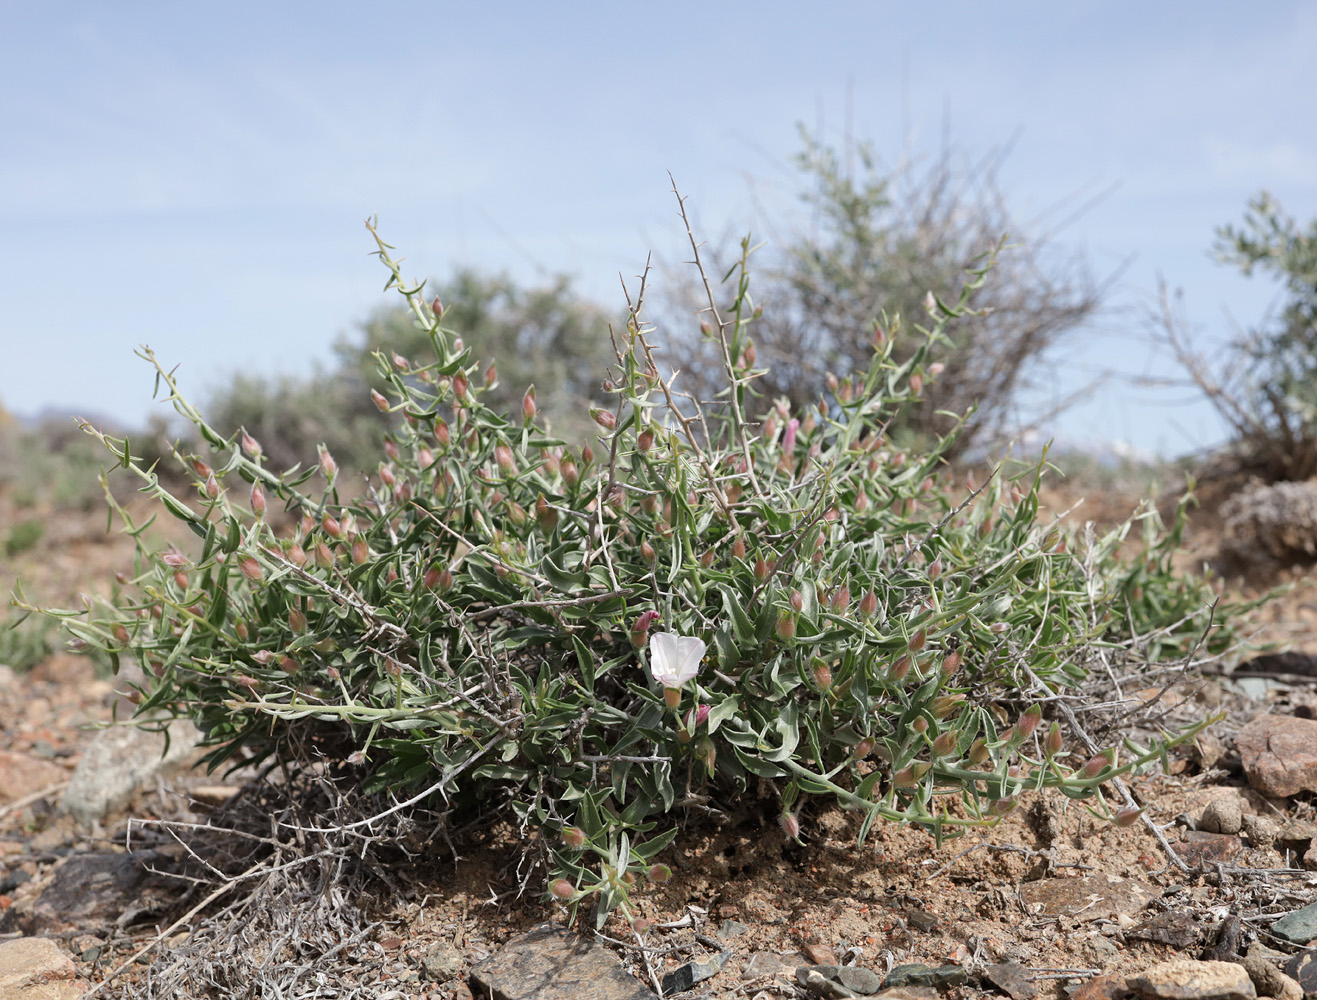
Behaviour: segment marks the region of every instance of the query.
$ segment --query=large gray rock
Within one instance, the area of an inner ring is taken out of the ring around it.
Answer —
[[[168,748],[163,734],[130,726],[121,726],[105,729],[96,735],[82,757],[64,794],[62,807],[83,825],[103,821],[110,813],[124,808],[138,790],[152,783],[163,774],[183,768],[195,758],[200,732],[187,720],[176,720],[168,726]]]
[[[625,972],[617,958],[606,948],[594,941],[583,938],[554,924],[541,924],[527,933],[512,939],[498,952],[471,968],[471,981],[497,1000],[653,1000],[655,994]]]

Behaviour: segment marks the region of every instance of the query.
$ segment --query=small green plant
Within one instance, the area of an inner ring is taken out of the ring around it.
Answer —
[[[44,524],[38,519],[27,519],[16,524],[7,532],[4,544],[5,553],[8,558],[12,558],[34,547],[44,535]]]
[[[4,622],[0,622],[0,663],[20,672],[29,670],[47,659],[54,652],[53,633],[53,622],[33,619],[27,616],[16,616],[10,615]]]
[[[1008,814],[1027,791],[1053,787],[1111,819],[1102,784],[1153,763],[1208,723],[1141,745],[1133,740],[1077,752],[1044,712],[1062,690],[1083,681],[1094,664],[1141,670],[1145,635],[1188,647],[1204,625],[1208,591],[1193,591],[1202,615],[1166,617],[1155,601],[1129,602],[1127,574],[1110,545],[1087,548],[1061,524],[1038,522],[1038,468],[968,487],[946,479],[941,461],[951,437],[918,455],[892,445],[886,427],[940,375],[944,324],[965,313],[991,262],[984,260],[953,303],[934,301],[917,347],[902,361],[876,325],[863,364],[802,410],[757,396],[748,243],[729,279],[735,291],[728,313],[711,304],[704,322],[726,377],[716,398],[685,397],[642,319],[643,282],[615,339],[608,405],[588,409],[598,441],[575,447],[542,431],[533,387],[510,416],[484,404],[496,378],[444,324],[443,306],[404,280],[388,246],[376,236],[378,254],[428,342],[429,357],[381,353],[373,405],[400,418],[369,477],[347,485],[327,448],[313,467],[287,473],[271,468],[252,434],[220,435],[183,396],[169,370],[143,349],[173,404],[211,451],[178,454],[195,481],[194,505],[171,493],[122,440],[96,435],[198,539],[195,551],[153,550],[124,510],[117,511],[140,542],[136,571],[117,601],[82,612],[55,612],[80,645],[141,661],[140,718],[188,715],[203,729],[211,768],[275,758],[330,767],[404,803],[426,800],[470,824],[513,815],[543,853],[548,898],[626,912],[632,886],[669,877],[658,858],[688,806],[722,810],[738,796],[772,795],[786,836],[808,835],[800,807],[809,796],[828,796],[862,816],[861,839],[877,819],[919,825],[939,839]]]

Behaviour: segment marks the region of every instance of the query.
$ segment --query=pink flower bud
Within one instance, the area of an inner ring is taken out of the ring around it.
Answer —
[[[1059,723],[1054,721],[1051,725],[1044,743],[1045,751],[1048,756],[1053,756],[1061,751],[1063,747],[1063,742],[1061,733]]]
[[[731,553],[734,558],[741,559],[745,557],[746,553],[746,549],[743,538],[739,533],[734,538],[731,548]]]
[[[293,657],[285,655],[280,659],[279,668],[285,673],[291,675],[297,673],[300,668],[298,663]]]
[[[938,579],[942,573],[943,565],[940,555],[929,566],[927,571],[929,580],[933,581]]]
[[[343,532],[340,522],[327,512],[322,517],[322,526],[325,532],[331,537],[336,539],[342,536]]]
[[[872,589],[868,589],[862,597],[859,603],[858,608],[860,616],[865,619],[872,617],[877,612],[878,604],[877,598],[875,593]]]
[[[565,457],[561,461],[561,473],[564,483],[570,487],[576,486],[579,482],[580,477],[577,465],[571,458]]]
[[[946,694],[937,696],[930,705],[930,713],[937,719],[941,720],[956,712],[966,700],[966,695],[959,693],[955,694]]]
[[[797,419],[793,418],[787,423],[783,438],[782,447],[783,452],[789,454],[795,449],[797,432],[801,422]]]
[[[1086,762],[1078,773],[1078,777],[1085,780],[1090,780],[1096,778],[1113,764],[1115,754],[1114,750],[1108,749],[1092,757]]]
[[[523,420],[527,425],[534,420],[537,410],[534,385],[530,385],[527,389],[523,397],[522,404],[522,412]]]
[[[706,704],[701,704],[696,707],[695,713],[694,724],[697,727],[706,723],[712,707]]]
[[[887,678],[890,682],[897,683],[903,681],[911,668],[912,662],[910,656],[902,656],[891,664],[888,670]]]
[[[455,395],[457,402],[463,402],[468,398],[469,388],[469,383],[465,374],[460,372],[453,377],[451,384]]]
[[[319,467],[322,474],[327,481],[332,483],[337,474],[338,468],[336,463],[329,451],[324,445],[318,446],[319,463]]]
[[[797,817],[789,812],[783,812],[778,819],[778,823],[784,835],[789,839],[794,839],[798,838],[800,831],[800,825]]]
[[[655,561],[656,555],[655,550],[649,541],[646,540],[641,542],[640,553],[644,562],[651,564]]]
[[[590,417],[601,427],[607,430],[611,430],[615,428],[616,424],[616,417],[611,411],[598,407],[592,407],[589,411]]]
[[[387,457],[392,461],[398,461],[400,454],[396,442],[391,439],[386,439],[384,443],[384,450]]]
[[[633,625],[630,635],[631,641],[636,648],[642,648],[648,643],[648,632],[653,623],[659,619],[659,613],[654,610],[648,610],[640,615]]]
[[[388,412],[389,408],[389,404],[387,398],[377,390],[371,389],[370,395],[373,403],[381,412]]]
[[[240,435],[240,444],[243,452],[253,459],[259,459],[262,453],[262,448],[258,441],[248,434],[244,428]]]
[[[569,848],[576,849],[580,849],[584,847],[587,841],[587,836],[583,830],[578,827],[572,826],[563,829],[561,835],[563,841]]]
[[[381,482],[386,486],[392,488],[396,483],[396,476],[391,467],[388,465],[381,463],[378,472]]]
[[[289,627],[291,631],[297,634],[303,633],[307,627],[307,620],[305,615],[298,607],[293,607],[289,609],[288,619]]]
[[[576,895],[576,891],[572,884],[565,879],[557,879],[550,883],[549,888],[550,894],[555,898],[561,901],[568,901],[574,899]]]
[[[983,739],[976,739],[971,746],[968,756],[969,761],[973,767],[980,765],[986,761],[990,755],[990,753]]]
[[[516,470],[516,464],[510,447],[503,444],[495,445],[494,454],[496,463],[503,472],[510,475],[515,474]]]
[[[333,554],[326,544],[321,540],[317,540],[315,547],[315,562],[322,568],[329,568],[333,566],[335,561]]]
[[[915,634],[910,641],[909,646],[910,653],[917,653],[923,649],[927,640],[927,631],[922,629]]]
[[[299,567],[304,566],[307,561],[307,556],[302,546],[294,541],[289,548],[286,554],[287,559],[292,563]]]
[[[816,686],[821,690],[826,691],[831,688],[833,679],[829,665],[821,659],[815,658],[811,661],[810,672]]]
[[[851,599],[851,595],[848,583],[844,583],[833,593],[829,603],[833,611],[839,614],[843,614],[849,606]]]
[[[877,742],[871,738],[865,738],[855,745],[854,751],[854,755],[857,760],[862,760],[868,757],[874,750]]]
[[[497,370],[495,362],[491,362],[484,372],[484,382],[487,387],[492,386],[497,383]]]
[[[220,488],[217,479],[212,473],[206,480],[203,489],[205,494],[208,498],[213,500],[218,498],[220,492]]]
[[[1143,813],[1143,807],[1137,807],[1129,806],[1118,811],[1112,820],[1115,826],[1124,828],[1133,825]]]
[[[647,428],[639,433],[637,437],[637,448],[642,453],[646,453],[651,450],[654,440],[654,432]]]
[[[186,567],[189,561],[186,556],[176,550],[172,549],[161,554],[161,561],[167,566],[174,568]]]
[[[1042,720],[1042,706],[1036,703],[1022,714],[1016,725],[1017,733],[1020,739],[1028,738],[1038,727]]]
[[[671,876],[671,870],[668,866],[660,864],[654,864],[647,870],[646,875],[647,880],[656,884],[661,884],[667,882]]]
[[[392,362],[395,368],[400,371],[405,372],[409,370],[410,364],[406,358],[395,352],[392,352]]]
[[[959,731],[955,730],[949,730],[939,735],[933,742],[932,747],[932,753],[936,756],[945,756],[954,752],[956,748],[959,736]]]
[[[366,538],[362,535],[357,535],[352,544],[351,551],[352,560],[355,565],[362,565],[369,559],[369,546]]]
[[[910,375],[909,380],[910,391],[917,396],[921,394],[923,386],[923,377],[920,373],[916,372]]]
[[[936,377],[940,375],[946,368],[945,364],[941,362],[934,362],[929,367],[928,371],[931,376]]]
[[[239,562],[239,568],[243,576],[251,582],[258,582],[262,580],[263,576],[263,571],[258,561],[252,556],[245,556]]]
[[[436,296],[431,305],[432,312],[436,319],[441,318],[444,311],[444,307],[439,297]]]
[[[911,722],[911,728],[917,733],[921,735],[927,732],[929,725],[928,720],[922,716],[918,716]]]

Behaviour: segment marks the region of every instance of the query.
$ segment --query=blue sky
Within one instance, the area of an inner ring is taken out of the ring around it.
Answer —
[[[675,261],[683,250],[666,173],[671,170],[707,236],[765,228],[757,207],[788,214],[797,188],[786,161],[797,148],[797,122],[818,125],[840,143],[850,94],[852,131],[894,162],[906,148],[934,153],[947,120],[954,143],[977,156],[1018,137],[1000,178],[1013,213],[1025,221],[1066,200],[1115,189],[1057,238],[1103,273],[1132,258],[1115,299],[1129,305],[1154,291],[1158,274],[1182,289],[1205,343],[1230,331],[1223,309],[1244,322],[1261,314],[1274,292],[1209,261],[1214,227],[1239,218],[1248,198],[1265,186],[1301,221],[1317,214],[1317,6],[1299,2],[1031,3],[899,3],[620,4],[228,3],[221,5],[6,0],[0,7],[0,222],[0,405],[23,415],[58,406],[138,422],[151,410],[151,376],[132,349],[147,342],[199,397],[237,370],[303,373],[329,358],[331,343],[387,300],[362,220],[373,215],[415,274],[442,276],[460,264],[507,271],[528,282],[545,273],[570,272],[590,296],[616,301],[618,274],[635,275],[650,250]],[[1053,428],[1069,438],[1106,438],[1172,454],[1209,443],[1222,433],[1205,405],[1165,405],[1186,396],[1112,384]],[[1112,317],[1076,338],[1066,371],[1169,372],[1135,337],[1131,321]]]

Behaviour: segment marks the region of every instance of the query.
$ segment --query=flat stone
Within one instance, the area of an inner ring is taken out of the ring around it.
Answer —
[[[731,957],[731,951],[724,951],[704,962],[690,962],[664,976],[660,983],[664,995],[685,992],[697,984],[718,975],[724,968]]]
[[[176,720],[168,725],[168,750],[164,734],[129,726],[118,726],[103,730],[95,736],[82,757],[64,794],[62,805],[78,822],[86,824],[103,821],[111,812],[124,808],[137,790],[155,782],[159,776],[186,765],[195,755],[200,733],[188,720]]]
[[[1196,867],[1201,865],[1228,861],[1242,850],[1242,843],[1238,836],[1200,831],[1189,831],[1184,834],[1184,839],[1172,845],[1172,849],[1188,864]]]
[[[1069,1000],[1126,1000],[1132,992],[1127,983],[1125,976],[1117,974],[1108,974],[1095,977],[1082,984],[1069,996]]]
[[[723,921],[717,933],[717,937],[722,940],[726,940],[746,933],[750,930],[749,926],[735,919],[728,918]]]
[[[820,969],[833,968],[826,966],[811,966],[798,967],[795,972],[795,977],[798,984],[811,993],[823,997],[827,1000],[847,1000],[856,996],[854,992],[838,983]]]
[[[0,996],[7,1000],[77,1000],[87,991],[76,982],[76,970],[71,957],[63,952],[51,939],[39,937],[22,937],[0,943]]]
[[[1029,980],[1029,972],[1025,967],[1013,962],[987,965],[984,969],[984,976],[995,986],[1016,1000],[1029,1000],[1036,995],[1036,989]]]
[[[0,750],[0,805],[28,797],[53,787],[62,785],[69,780],[69,771],[57,764],[34,755],[4,750]]]
[[[743,967],[741,973],[742,980],[746,981],[766,976],[783,976],[790,977],[799,966],[809,964],[805,956],[798,952],[783,956],[773,952],[756,952]]]
[[[1272,933],[1288,941],[1298,944],[1306,944],[1317,937],[1317,901],[1285,916],[1274,922],[1271,926]]]
[[[921,963],[894,966],[883,981],[884,988],[912,986],[925,986],[938,988],[965,984],[968,980],[968,973],[962,966],[946,965],[933,968]]]
[[[1299,984],[1306,996],[1317,995],[1317,950],[1311,949],[1304,949],[1291,957],[1284,967],[1285,974]]]
[[[883,978],[871,970],[857,966],[841,966],[833,978],[849,989],[860,995],[869,995],[875,993],[882,988]]]
[[[548,922],[512,939],[498,952],[472,967],[470,980],[494,1000],[653,1000],[654,994],[626,973],[616,957],[602,945],[579,936],[557,925]]]
[[[1193,913],[1181,909],[1154,914],[1124,933],[1127,938],[1166,945],[1182,950],[1188,948],[1197,943],[1201,936],[1202,930]]]
[[[938,1000],[939,995],[937,990],[931,987],[907,986],[884,989],[872,996],[869,1000]]]
[[[186,890],[183,884],[149,868],[167,870],[172,863],[171,859],[150,850],[132,853],[90,854],[71,855],[59,863],[34,898],[15,904],[0,915],[0,933],[16,930],[26,934],[56,933],[103,924],[129,924],[139,918],[159,912]]]
[[[1317,727],[1317,720],[1300,719],[1295,717],[1264,714],[1254,719],[1237,734],[1236,743],[1247,778],[1254,789],[1270,798],[1283,798],[1305,791],[1317,791]]]
[[[938,916],[919,907],[909,906],[904,911],[904,917],[907,925],[919,931],[927,933],[937,929],[939,922]]]
[[[1253,984],[1242,965],[1226,962],[1177,959],[1154,966],[1139,974],[1126,978],[1130,988],[1151,1000],[1254,1000],[1257,995]]]
[[[811,964],[818,966],[835,966],[839,964],[832,947],[825,943],[811,943],[803,946],[802,951]]]
[[[1056,878],[1024,883],[1019,887],[1020,895],[1033,911],[1043,916],[1077,918],[1084,921],[1117,917],[1121,915],[1132,916],[1146,907],[1154,897],[1153,890],[1138,881],[1110,877],[1099,874],[1075,878]]]

